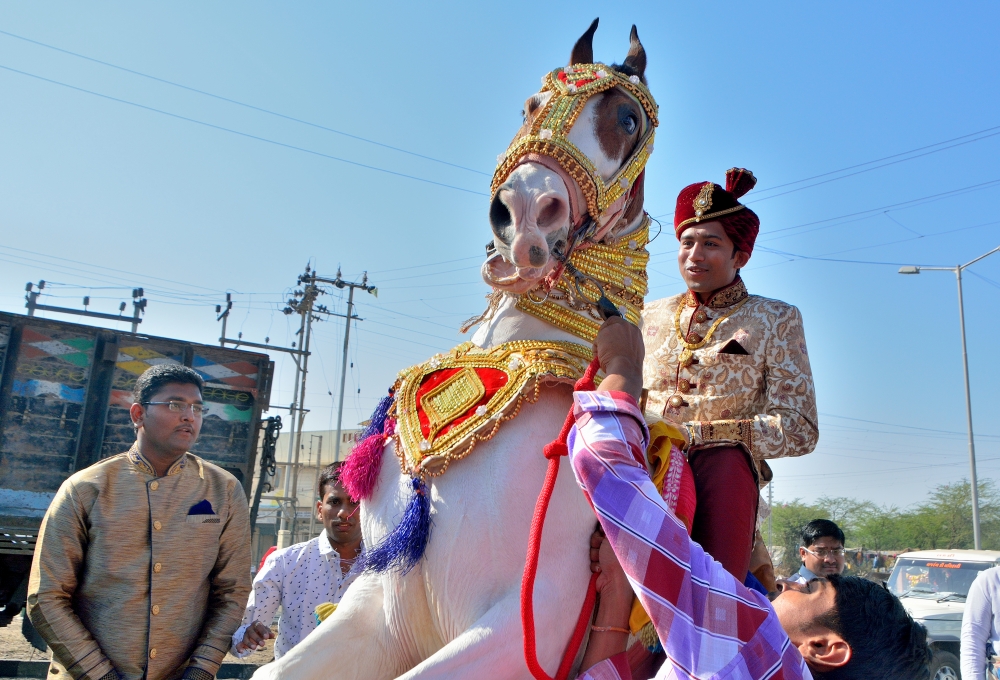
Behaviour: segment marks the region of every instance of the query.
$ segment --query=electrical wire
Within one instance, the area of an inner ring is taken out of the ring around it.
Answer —
[[[492,174],[426,155],[339,130],[243,102],[135,70],[88,56],[6,31],[0,29],[0,34],[108,67],[124,72],[232,104],[280,118],[398,152],[481,175],[492,176]]]
[[[227,133],[327,159],[378,172],[479,196],[488,196],[484,193],[433,180],[351,160],[344,158],[229,128],[175,113],[90,90],[0,64],[0,69],[101,98],[152,112]]]

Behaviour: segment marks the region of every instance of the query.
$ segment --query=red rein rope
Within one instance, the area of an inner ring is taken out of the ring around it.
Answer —
[[[530,530],[526,564],[522,580],[521,599],[521,613],[525,661],[533,677],[537,680],[566,680],[582,643],[596,598],[595,582],[598,574],[593,574],[589,583],[584,603],[571,638],[554,678],[548,675],[540,665],[537,658],[533,601],[534,585],[537,572],[543,526],[558,474],[561,457],[568,455],[567,438],[575,420],[572,407],[557,438],[544,447],[543,452],[549,463],[544,482],[536,504]],[[594,378],[600,365],[596,356],[575,386],[575,390],[595,390]]]

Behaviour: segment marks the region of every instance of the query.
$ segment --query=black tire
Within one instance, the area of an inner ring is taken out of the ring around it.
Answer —
[[[961,672],[960,663],[958,657],[948,652],[941,650],[935,650],[930,665],[930,676],[931,680],[961,680]]]

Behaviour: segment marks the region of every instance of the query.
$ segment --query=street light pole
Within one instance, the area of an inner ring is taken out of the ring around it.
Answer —
[[[971,404],[971,396],[964,314],[962,282],[962,267],[956,267],[955,271],[957,280],[961,336],[967,413],[967,424],[969,444],[970,468],[974,541],[975,550],[981,550],[981,538],[979,512],[978,486],[975,453]]]
[[[971,401],[971,393],[965,328],[962,280],[962,271],[971,265],[995,253],[1000,252],[1000,246],[992,250],[964,264],[953,267],[936,267],[906,266],[900,268],[899,274],[918,274],[922,271],[951,271],[956,274],[958,294],[958,302],[965,388],[969,453],[974,549],[981,550],[981,536],[979,512],[978,484],[977,477]]]

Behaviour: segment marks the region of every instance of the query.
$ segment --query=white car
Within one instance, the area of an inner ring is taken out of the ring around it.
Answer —
[[[927,629],[929,642],[934,654],[931,664],[931,680],[959,680],[961,676],[959,660],[962,617],[969,588],[979,573],[1000,564],[1000,551],[952,550],[926,550],[899,554],[887,584],[889,590],[899,598],[910,615]]]

